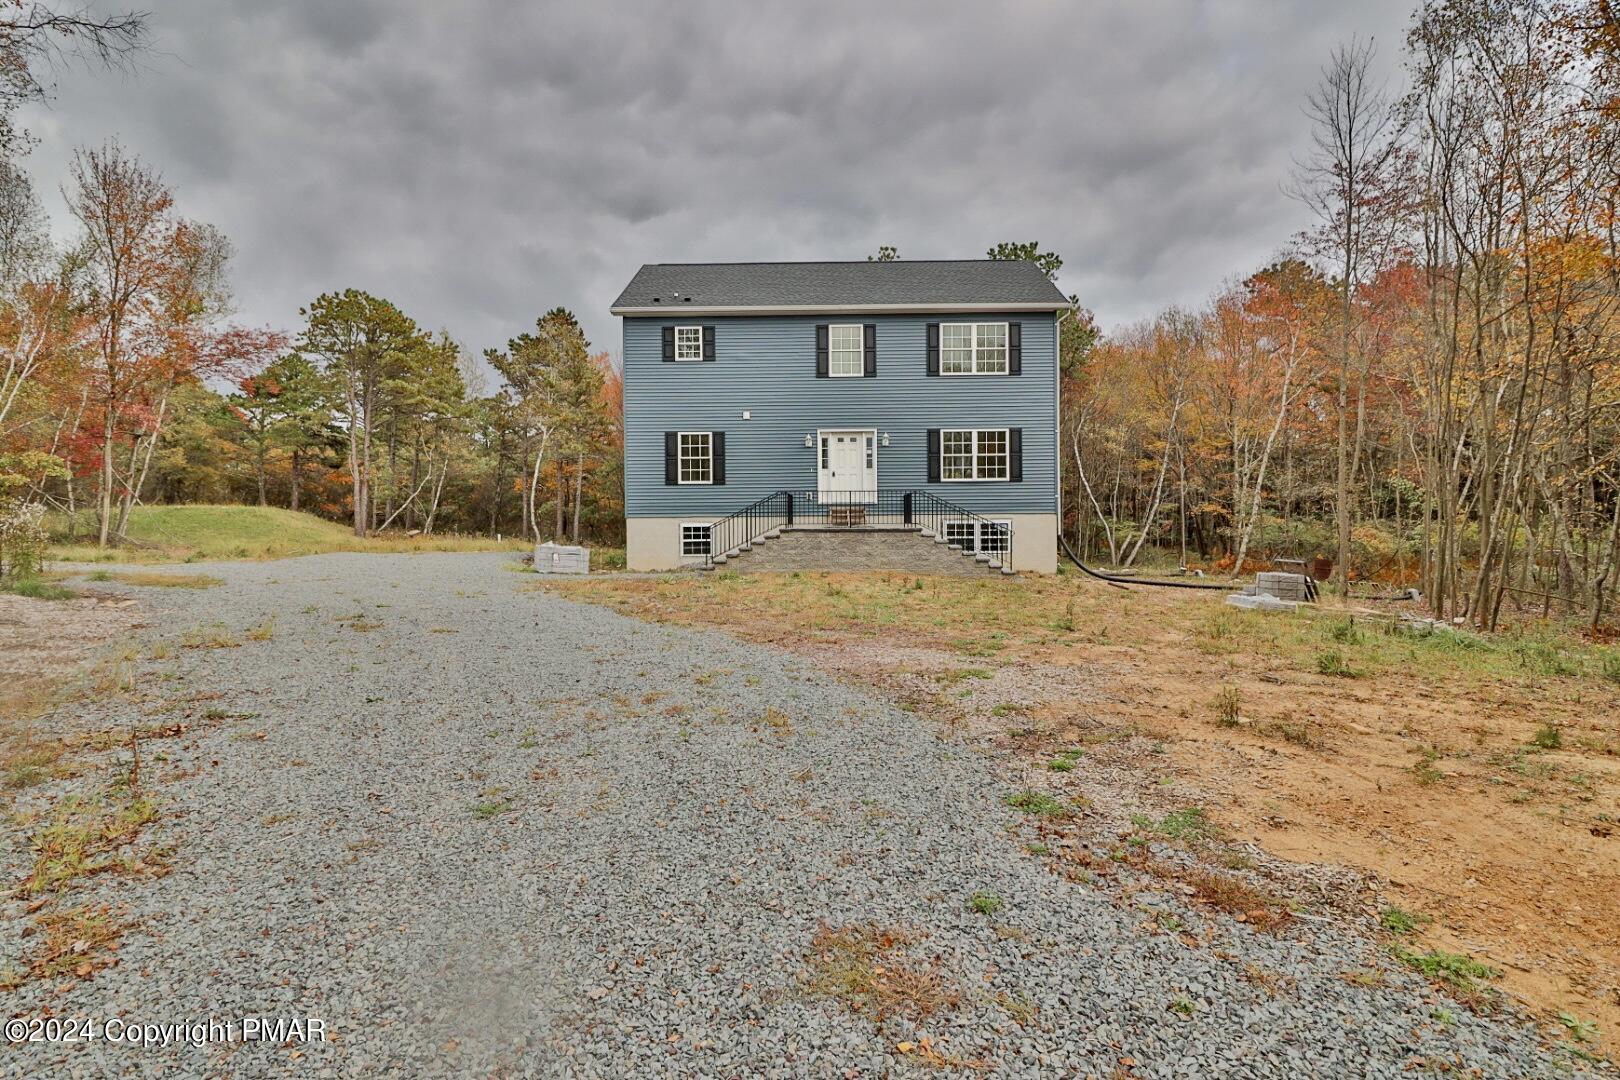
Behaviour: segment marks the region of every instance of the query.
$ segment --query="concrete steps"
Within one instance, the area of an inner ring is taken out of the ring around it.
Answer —
[[[963,547],[921,526],[861,526],[839,527],[813,526],[782,526],[715,557],[706,570],[730,572],[778,572],[800,570],[841,571],[875,570],[975,576],[1016,576],[996,555],[964,551]]]

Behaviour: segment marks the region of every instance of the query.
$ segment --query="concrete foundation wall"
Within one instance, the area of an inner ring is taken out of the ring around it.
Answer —
[[[702,518],[646,517],[628,517],[627,522],[627,567],[634,571],[656,571],[703,566],[702,557],[681,557],[680,552],[680,526],[684,523],[693,524],[704,523]],[[1057,567],[1056,516],[1052,514],[989,514],[989,518],[1009,521],[1013,530],[1012,568],[1021,573],[1055,573]],[[844,538],[845,546],[822,549],[825,565],[798,565],[790,569],[850,570],[869,569],[899,569],[929,572],[910,565],[880,566],[856,566],[848,542],[852,532],[841,530],[828,535]],[[981,566],[974,570],[972,561],[930,542],[918,546],[940,550],[958,562],[969,566],[968,572],[985,572]],[[759,554],[780,540],[767,542],[738,560],[739,565]],[[793,536],[812,535],[809,530]]]

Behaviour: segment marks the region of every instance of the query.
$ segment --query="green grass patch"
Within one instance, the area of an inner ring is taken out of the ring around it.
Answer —
[[[501,788],[489,788],[481,793],[481,800],[473,809],[474,816],[480,820],[488,820],[508,810],[515,802],[514,797],[508,794]]]
[[[1540,725],[1530,740],[1530,745],[1540,750],[1557,750],[1563,746],[1563,737],[1560,728],[1549,722]]]
[[[1066,752],[1050,760],[1047,767],[1050,771],[1063,772],[1072,771],[1076,766],[1079,754],[1071,755]]]
[[[1419,783],[1425,786],[1431,786],[1443,780],[1446,776],[1434,763],[1440,759],[1440,754],[1431,748],[1423,751],[1419,759],[1412,767],[1412,772]]]
[[[973,893],[969,898],[967,906],[972,911],[983,916],[991,916],[1002,910],[1003,902],[999,895],[993,892],[981,890]]]
[[[1315,659],[1315,666],[1318,673],[1323,675],[1339,677],[1354,677],[1358,674],[1352,667],[1346,657],[1340,650],[1333,649],[1318,653]]]
[[[35,599],[56,601],[73,599],[79,595],[75,590],[50,581],[32,576],[28,577],[0,579],[0,592]]]
[[[1201,841],[1211,838],[1216,830],[1201,808],[1191,807],[1169,812],[1157,821],[1143,815],[1132,816],[1132,823],[1137,829],[1174,841]]]
[[[127,532],[131,546],[101,549],[92,542],[68,539],[66,519],[61,514],[47,519],[54,541],[48,558],[61,561],[162,563],[210,560],[271,559],[340,551],[382,552],[523,550],[527,546],[521,539],[498,541],[476,536],[442,535],[407,537],[399,532],[364,538],[356,537],[351,527],[310,514],[272,507],[205,504],[173,506],[144,506],[133,508]],[[82,516],[76,536],[94,538],[92,521]]]
[[[1465,954],[1449,953],[1442,950],[1417,951],[1398,945],[1391,947],[1392,956],[1426,977],[1446,985],[1456,991],[1467,994],[1479,992],[1481,981],[1500,977],[1501,972]]]
[[[1067,816],[1073,812],[1073,807],[1048,794],[1031,790],[1025,790],[1004,796],[1004,802],[1013,809],[1036,816],[1049,817],[1058,817]]]
[[[1430,921],[1429,917],[1408,912],[1396,906],[1389,906],[1380,911],[1379,922],[1384,929],[1392,933],[1405,936],[1414,933],[1423,925]]]

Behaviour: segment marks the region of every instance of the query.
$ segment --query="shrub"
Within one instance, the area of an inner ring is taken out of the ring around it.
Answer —
[[[1549,721],[1539,726],[1530,741],[1531,745],[1541,750],[1556,750],[1563,746],[1561,730],[1555,725]]]
[[[1347,618],[1343,620],[1336,620],[1328,624],[1328,636],[1337,643],[1349,645],[1359,644],[1363,639],[1362,633],[1355,623],[1354,618]]]
[[[1316,670],[1323,675],[1342,677],[1354,677],[1356,673],[1349,664],[1344,655],[1337,650],[1330,650],[1316,655]]]
[[[44,512],[44,504],[0,499],[0,579],[10,578],[19,579],[36,577],[42,568],[44,554],[48,538],[42,523]]]

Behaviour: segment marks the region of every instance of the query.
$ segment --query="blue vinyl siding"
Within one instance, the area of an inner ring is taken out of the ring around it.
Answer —
[[[1048,312],[1002,315],[947,316],[624,318],[624,359],[627,515],[634,517],[721,517],[775,490],[817,488],[817,449],[804,446],[805,435],[820,429],[875,429],[890,435],[890,446],[878,448],[878,484],[882,489],[924,489],[978,513],[1052,513],[1056,503],[1056,316]],[[927,432],[930,428],[1015,428],[1023,430],[1023,482],[984,481],[928,483]],[[1022,375],[928,376],[926,368],[926,324],[957,321],[1022,323]],[[842,321],[877,324],[877,378],[816,378],[815,325]],[[664,484],[664,435],[665,431],[725,431],[727,484],[719,487]],[[662,329],[668,325],[715,325],[715,361],[662,361]]]

